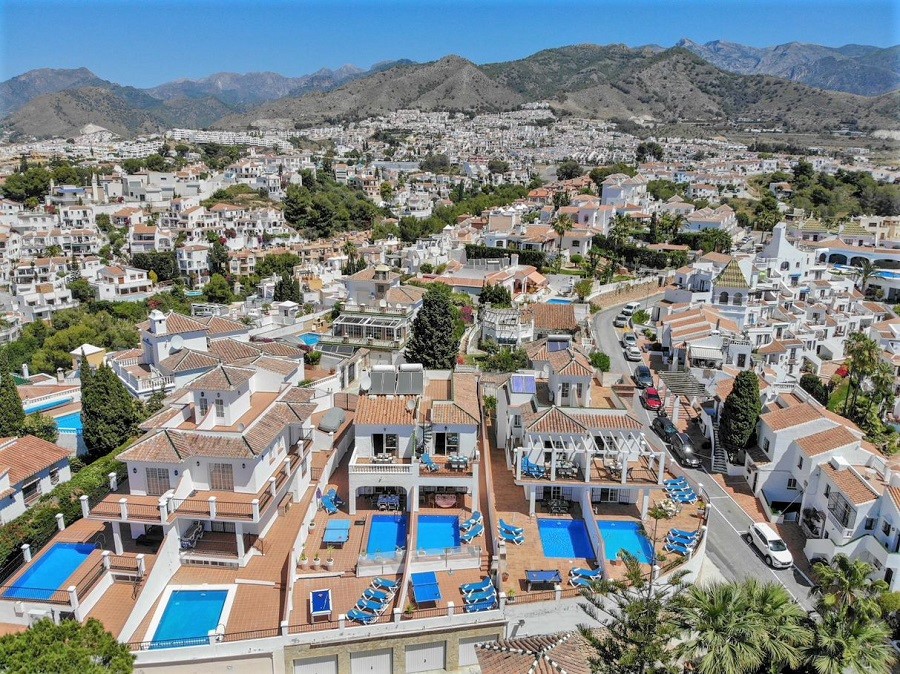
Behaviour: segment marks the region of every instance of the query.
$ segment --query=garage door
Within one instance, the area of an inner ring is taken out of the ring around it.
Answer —
[[[337,674],[338,670],[337,655],[294,660],[294,674]]]
[[[381,650],[359,653],[351,653],[351,674],[387,674],[393,671],[392,649],[385,649]]]
[[[446,655],[446,646],[445,642],[438,642],[434,643],[407,646],[406,651],[406,670],[407,674],[412,674],[437,670],[441,670],[445,668]]]
[[[484,642],[490,640],[485,637],[470,638],[460,639],[459,644],[459,663],[460,667],[466,666],[477,665],[478,661],[475,644]]]

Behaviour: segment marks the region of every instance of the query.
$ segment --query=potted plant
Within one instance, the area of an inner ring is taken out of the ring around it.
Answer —
[[[326,565],[329,571],[333,570],[335,562],[333,554],[333,550],[334,550],[333,546],[328,546],[327,550]]]
[[[312,561],[312,568],[317,570],[320,566],[321,562],[320,557],[318,553],[316,553],[316,554]]]
[[[506,593],[507,597],[507,602],[510,603],[515,603],[516,592],[514,588],[509,588]]]
[[[299,565],[301,569],[306,570],[308,563],[308,559],[304,551],[302,551],[298,561],[298,565]]]
[[[411,617],[414,611],[415,607],[411,602],[406,605],[405,610],[404,612],[407,617]]]

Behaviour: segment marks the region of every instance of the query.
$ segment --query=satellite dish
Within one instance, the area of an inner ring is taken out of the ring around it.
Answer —
[[[414,399],[409,399],[406,404],[406,410],[410,412],[414,411],[416,403]]]
[[[360,390],[367,391],[371,388],[371,380],[368,374],[364,374],[360,380]]]
[[[180,351],[184,346],[184,341],[182,335],[176,335],[171,339],[170,346],[170,351],[175,352]]]

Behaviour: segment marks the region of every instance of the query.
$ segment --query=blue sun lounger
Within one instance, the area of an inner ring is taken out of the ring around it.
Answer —
[[[496,592],[492,585],[490,588],[481,592],[471,594],[464,596],[464,602],[467,604],[478,603],[496,597]]]
[[[326,496],[331,499],[334,504],[339,507],[345,503],[339,496],[336,489],[333,488],[327,492]]]
[[[460,524],[460,531],[466,531],[479,524],[483,523],[483,517],[480,512],[476,511],[472,515],[469,519],[464,522]]]
[[[501,518],[499,521],[499,527],[501,531],[504,531],[516,536],[524,534],[524,528],[511,525],[507,523]]]
[[[361,611],[366,611],[380,615],[387,608],[388,604],[371,600],[368,600],[364,598],[360,598],[354,607]]]
[[[685,556],[692,552],[693,547],[686,546],[676,543],[667,542],[664,548],[665,551],[679,554]]]
[[[570,570],[570,576],[591,579],[598,579],[602,577],[602,570],[600,569],[592,570],[580,568],[574,568]]]
[[[348,619],[363,624],[369,624],[374,622],[378,619],[378,615],[361,611],[355,608],[351,608],[346,615]]]
[[[473,540],[479,536],[484,532],[484,528],[483,524],[478,524],[460,536],[460,541],[463,543],[469,543]]]
[[[492,610],[497,605],[496,597],[493,597],[484,601],[466,605],[465,610],[467,613],[471,613]]]
[[[690,531],[672,528],[669,533],[680,537],[691,538],[696,539],[700,537],[700,531]]]
[[[372,582],[373,588],[388,591],[394,593],[399,589],[399,583],[391,580],[380,577],[376,577]]]
[[[499,533],[501,539],[506,542],[513,543],[517,545],[521,545],[525,540],[524,535],[516,535],[501,530]]]
[[[383,604],[389,602],[393,596],[385,592],[377,590],[368,587],[363,594],[363,599],[373,601]]]
[[[589,588],[593,587],[595,581],[587,577],[575,576],[571,576],[568,583],[574,587],[583,588]],[[595,580],[599,580],[599,576],[598,578]]]
[[[320,502],[322,507],[326,512],[329,515],[335,514],[339,511],[332,499],[327,496],[323,496]]]
[[[488,576],[481,581],[478,582],[465,584],[460,587],[462,594],[466,595],[484,591],[490,589],[494,589],[493,583]]]
[[[438,471],[439,467],[433,460],[429,454],[425,453],[420,457],[420,461],[427,467],[429,471],[434,472]]]

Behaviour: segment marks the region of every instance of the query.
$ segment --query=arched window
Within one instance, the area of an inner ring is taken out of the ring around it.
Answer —
[[[732,298],[732,304],[736,306],[741,306],[743,302],[743,297],[741,293],[735,293]]]
[[[719,300],[719,304],[728,304],[728,293],[724,291],[720,293]]]
[[[786,261],[782,263],[781,262],[780,269],[782,271],[788,270],[790,266],[789,262]]]

